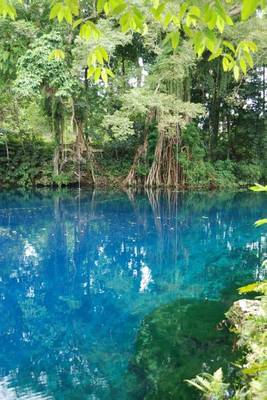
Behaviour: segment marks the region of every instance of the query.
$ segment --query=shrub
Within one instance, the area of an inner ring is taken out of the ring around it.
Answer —
[[[252,163],[248,163],[244,161],[243,161],[236,163],[235,169],[235,173],[239,182],[240,185],[243,185],[252,184],[261,180],[262,176],[262,168],[260,164]]]

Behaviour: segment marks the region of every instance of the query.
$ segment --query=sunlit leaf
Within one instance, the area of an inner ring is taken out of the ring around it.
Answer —
[[[216,25],[218,29],[220,32],[221,34],[224,31],[225,23],[223,19],[223,17],[222,19],[219,15],[217,18]]]
[[[245,76],[247,72],[247,66],[245,61],[242,57],[239,61],[240,66],[242,71]]]
[[[242,287],[238,289],[239,294],[249,293],[250,292],[257,292],[259,290],[260,286],[263,283],[259,282],[255,282],[257,283],[253,283]]]
[[[238,81],[240,76],[240,70],[238,66],[236,64],[233,69],[234,77],[236,81]]]
[[[255,184],[255,185],[250,187],[249,189],[256,192],[263,192],[261,191],[267,192],[267,184],[266,186],[256,183]]]
[[[256,227],[258,227],[262,225],[267,224],[267,218],[263,219],[261,219],[256,221],[255,224]]]
[[[56,59],[57,60],[64,60],[65,58],[65,54],[63,50],[59,49],[54,49],[56,50],[53,50],[50,54],[48,58],[50,60]]]
[[[235,49],[232,43],[228,41],[224,40],[223,42],[224,46],[228,47],[233,53],[235,53]]]
[[[245,374],[255,374],[262,371],[266,371],[267,369],[267,363],[264,363],[260,364],[254,364],[250,367],[248,368],[242,369],[242,372]]]
[[[208,61],[211,61],[218,57],[222,54],[222,48],[220,48],[217,50],[213,53],[212,53],[208,59]]]
[[[102,69],[101,73],[101,77],[103,81],[103,82],[107,84],[108,82],[108,77],[106,69]]]
[[[255,12],[258,5],[258,2],[255,0],[242,0],[242,4],[241,17],[242,20],[246,20]]]

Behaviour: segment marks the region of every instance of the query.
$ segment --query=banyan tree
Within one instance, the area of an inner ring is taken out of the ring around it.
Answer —
[[[167,57],[163,54],[159,55],[151,73],[142,87],[134,87],[121,98],[122,107],[113,114],[106,117],[105,125],[111,127],[113,133],[127,136],[135,133],[135,126],[137,122],[143,121],[143,125],[141,142],[136,151],[132,165],[127,176],[124,181],[124,186],[135,186],[142,185],[148,187],[154,187],[166,186],[173,187],[182,185],[184,180],[182,166],[179,160],[179,154],[186,151],[183,145],[182,130],[189,122],[203,112],[201,105],[190,102],[190,72],[194,65],[194,55],[189,45],[184,45],[179,53]],[[153,135],[154,143],[151,143],[151,131]],[[152,157],[148,152],[152,152]]]

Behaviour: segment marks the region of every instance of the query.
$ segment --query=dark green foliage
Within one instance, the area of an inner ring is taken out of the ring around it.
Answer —
[[[52,157],[53,151],[53,145],[39,141],[35,141],[31,142],[24,139],[24,141],[11,141],[8,143],[9,159],[7,158],[5,145],[0,143],[0,186],[9,187],[22,187],[51,186],[55,185],[59,187],[77,183],[74,177],[72,169],[67,173],[63,172],[56,176],[53,175]]]
[[[264,176],[264,168],[263,164],[259,162],[250,163],[244,162],[246,161],[242,161],[235,164],[235,173],[237,178],[240,185],[243,185],[252,184],[256,182],[260,182]]]

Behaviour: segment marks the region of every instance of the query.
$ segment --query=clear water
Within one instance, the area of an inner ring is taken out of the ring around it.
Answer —
[[[261,262],[266,252],[266,237],[264,228],[255,229],[252,222],[266,215],[266,197],[260,193],[201,193],[151,192],[138,194],[102,191],[66,191],[56,192],[43,190],[38,192],[0,192],[0,399],[129,400],[147,400],[190,399],[198,398],[198,394],[187,386],[183,379],[193,376],[202,369],[212,371],[232,358],[231,339],[225,330],[218,329],[218,324],[227,308],[236,295],[236,288],[261,276]]]

